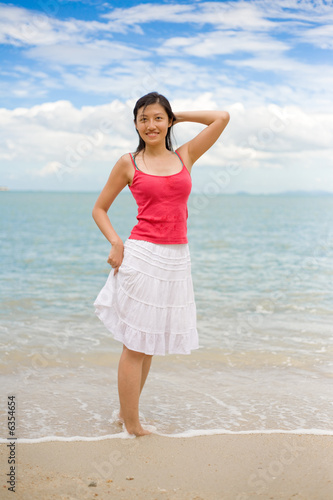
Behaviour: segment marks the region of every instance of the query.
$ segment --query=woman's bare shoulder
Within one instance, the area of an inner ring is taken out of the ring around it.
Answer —
[[[176,149],[177,154],[178,153],[189,172],[191,173],[191,171],[193,164],[191,161],[188,150],[188,146],[189,145],[185,144]]]
[[[131,163],[131,153],[125,153],[119,158],[116,164],[123,165],[121,166],[130,165]]]
[[[128,180],[128,183],[132,183],[134,171],[131,157],[131,153],[126,153],[119,158],[114,167],[118,169],[117,170],[123,174],[125,174]]]
[[[127,153],[123,155],[117,160],[117,161],[114,166],[115,169],[123,171],[126,170],[130,170],[130,168],[132,164],[131,153]]]

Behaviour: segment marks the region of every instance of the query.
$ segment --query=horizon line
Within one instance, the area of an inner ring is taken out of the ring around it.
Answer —
[[[250,196],[261,196],[284,195],[318,195],[316,196],[325,195],[333,195],[333,191],[315,190],[290,190],[275,192],[260,192],[256,193],[247,191],[240,190],[240,191],[230,193],[224,192],[217,192],[214,196],[226,195],[224,196],[239,196],[243,195]],[[12,189],[8,188],[2,189],[0,185],[0,192],[5,193],[68,193],[87,194],[91,193],[92,194],[100,193],[100,190],[65,190],[39,189],[35,190],[33,189]],[[192,194],[197,195],[206,195],[205,191],[192,191],[191,195]],[[119,193],[119,195],[127,195],[132,194],[124,190]]]

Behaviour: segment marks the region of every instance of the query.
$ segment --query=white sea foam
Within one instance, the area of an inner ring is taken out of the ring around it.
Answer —
[[[48,442],[65,442],[88,441],[100,441],[108,439],[112,439],[116,438],[123,439],[128,439],[136,437],[129,434],[125,431],[119,433],[101,436],[90,437],[82,436],[73,436],[69,437],[55,436],[47,436],[39,438],[32,439],[26,438],[18,438],[14,441],[19,444],[32,444]],[[11,439],[0,439],[0,444],[8,443]]]
[[[268,435],[273,434],[309,435],[314,435],[333,436],[333,430],[311,429],[304,429],[284,430],[280,429],[237,431],[233,431],[222,429],[196,430],[188,430],[188,431],[176,434],[165,434],[156,432],[154,426],[145,426],[145,428],[151,431],[155,434],[163,437],[176,438],[188,438],[201,436],[222,435],[247,435],[264,434]],[[34,444],[48,442],[73,442],[84,441],[86,442],[101,441],[109,439],[132,439],[136,437],[124,431],[119,433],[93,437],[81,436],[61,437],[63,436],[48,436],[34,439],[22,438],[23,439],[18,438],[14,441],[19,444]],[[0,444],[8,444],[10,438],[6,439],[0,438]]]
[[[199,436],[220,435],[242,435],[265,434],[281,434],[304,435],[333,435],[333,430],[311,429],[306,429],[284,430],[279,429],[259,430],[253,430],[233,431],[222,429],[210,429],[208,430],[191,430],[181,433],[168,435],[164,434],[159,434],[162,436],[177,438],[187,438]]]

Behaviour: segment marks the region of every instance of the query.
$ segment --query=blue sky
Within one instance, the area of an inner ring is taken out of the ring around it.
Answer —
[[[136,136],[132,122],[132,109],[138,97],[154,89],[166,95],[175,109],[227,109],[232,117],[220,141],[195,165],[193,172],[193,190],[198,191],[269,193],[294,190],[324,190],[333,192],[333,63],[333,2],[328,0],[236,1],[108,2],[97,0],[40,0],[35,2],[19,1],[0,3],[1,78],[0,83],[0,184],[12,189],[55,190],[101,190],[118,156],[136,148]],[[180,124],[175,127],[175,144],[179,145],[201,129],[198,124]]]

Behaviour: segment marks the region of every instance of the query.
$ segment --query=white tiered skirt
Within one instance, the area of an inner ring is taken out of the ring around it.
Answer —
[[[98,295],[94,303],[96,314],[115,339],[123,343],[128,349],[151,355],[180,354],[190,354],[191,350],[198,348],[198,335],[196,327],[196,309],[191,272],[191,262],[188,244],[163,245],[141,240],[127,239],[124,244],[124,258],[117,274],[112,269],[103,288]]]

